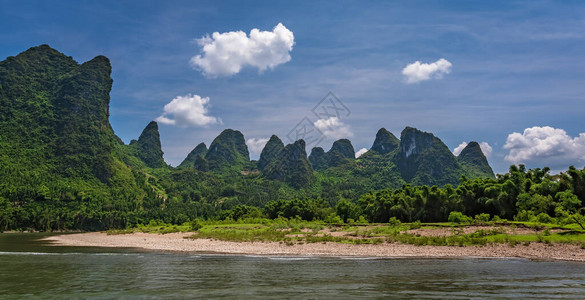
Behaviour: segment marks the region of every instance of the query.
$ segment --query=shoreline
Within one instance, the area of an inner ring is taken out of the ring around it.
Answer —
[[[507,244],[497,244],[482,246],[419,246],[399,243],[367,244],[362,245],[328,242],[324,243],[301,243],[290,245],[278,242],[235,242],[205,239],[189,239],[195,233],[170,233],[166,234],[138,233],[111,235],[101,232],[89,232],[50,236],[42,239],[54,246],[76,246],[122,248],[137,248],[156,251],[170,251],[174,252],[241,255],[280,256],[348,257],[397,258],[464,258],[468,257],[493,258],[522,258],[534,260],[556,260],[585,262],[585,250],[579,246],[570,244],[556,244],[532,243],[526,246],[522,245],[511,246]]]

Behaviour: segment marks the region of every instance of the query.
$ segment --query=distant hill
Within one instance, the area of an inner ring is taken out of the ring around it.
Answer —
[[[244,137],[242,133],[236,130],[226,129],[217,136],[210,145],[209,149],[206,154],[205,159],[208,161],[210,170],[220,172],[228,168],[234,170],[242,170],[250,162],[248,149]]]
[[[163,158],[163,153],[160,140],[160,135],[158,129],[158,125],[155,121],[151,121],[146,127],[141,134],[138,140],[132,140],[130,143],[130,147],[133,151],[134,155],[142,160],[148,167],[153,168],[159,168],[167,166]]]
[[[206,154],[208,150],[205,144],[206,143],[200,143],[193,149],[178,167],[179,168],[184,168],[193,167],[199,156],[200,157],[205,157]]]
[[[278,154],[284,149],[284,145],[280,138],[273,134],[266,144],[261,153],[260,157],[258,161],[257,166],[260,170],[264,170],[266,166],[272,162],[277,159]]]
[[[481,149],[480,145],[476,142],[472,141],[463,149],[457,158],[462,167],[465,169],[469,177],[480,177],[485,176],[492,177],[494,176],[487,176],[494,173],[487,160],[487,159]]]

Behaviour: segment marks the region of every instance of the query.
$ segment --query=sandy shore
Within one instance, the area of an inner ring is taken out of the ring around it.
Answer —
[[[391,243],[393,244],[363,245],[332,243],[315,243],[287,245],[283,243],[271,242],[232,242],[204,239],[185,239],[193,233],[152,234],[144,233],[138,233],[115,235],[109,235],[105,233],[93,232],[91,233],[84,233],[53,236],[45,238],[55,245],[72,246],[119,247],[139,248],[151,250],[236,254],[275,255],[326,256],[386,257],[424,257],[433,258],[466,257],[522,258],[552,260],[585,261],[585,251],[576,245],[560,244],[547,245],[542,243],[532,243],[528,246],[522,245],[511,246],[504,244],[481,246],[454,247],[448,246],[420,246]]]

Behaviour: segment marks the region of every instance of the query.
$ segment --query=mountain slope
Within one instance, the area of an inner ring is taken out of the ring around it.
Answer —
[[[388,131],[384,128],[382,128],[377,132],[375,140],[370,150],[370,151],[379,153],[380,154],[385,154],[390,152],[396,149],[400,144],[400,140],[394,136],[391,132]]]
[[[394,159],[402,178],[406,181],[415,185],[434,185],[457,184],[460,176],[465,173],[458,163],[456,158],[445,144],[441,140],[430,133],[424,132],[414,128],[406,127],[401,134],[399,150]]]
[[[279,152],[283,150],[284,146],[283,142],[276,135],[272,135],[268,142],[267,142],[260,155],[257,165],[259,170],[264,170],[264,168],[274,160],[275,160]]]
[[[466,171],[468,175],[473,178],[476,177],[495,177],[493,171],[481,149],[480,145],[476,142],[472,141],[462,150],[457,159],[461,165]]]
[[[308,186],[314,180],[313,170],[306,154],[305,147],[305,143],[303,140],[299,140],[294,143],[286,145],[278,154],[275,160],[268,165],[265,170],[265,174],[267,178],[284,182],[295,188],[300,188]]]
[[[28,49],[15,57],[10,57],[0,63],[0,198],[8,199],[11,204],[14,218],[10,226],[14,228],[60,229],[65,228],[106,228],[112,226],[125,226],[126,214],[140,208],[149,197],[156,198],[151,185],[144,180],[144,175],[140,169],[129,168],[126,162],[133,161],[129,148],[115,135],[109,122],[109,93],[112,85],[110,61],[102,55],[82,64],[46,45]]]
[[[226,129],[217,136],[210,145],[209,149],[205,157],[209,164],[209,169],[213,171],[223,171],[230,169],[240,171],[250,162],[249,153],[243,134],[239,131],[230,129]]]
[[[163,153],[160,140],[160,135],[158,129],[158,125],[156,121],[151,121],[145,128],[142,132],[138,140],[131,140],[130,146],[133,150],[134,155],[142,160],[148,167],[153,168],[160,168],[166,166],[166,164],[163,158]]]
[[[355,159],[355,153],[352,143],[347,139],[339,139],[341,140],[336,140],[333,144],[331,148],[327,153],[328,165],[330,167],[334,167],[344,165],[353,162]]]
[[[311,163],[314,170],[320,171],[324,170],[328,168],[328,158],[326,153],[323,148],[319,147],[314,147],[311,151],[310,155],[309,156],[309,160]]]
[[[205,157],[206,154],[208,150],[205,144],[206,143],[200,143],[192,150],[178,167],[179,168],[191,168],[193,167],[195,162],[199,156],[204,157]]]

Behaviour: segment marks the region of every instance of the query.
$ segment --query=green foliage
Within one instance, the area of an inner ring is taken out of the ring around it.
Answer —
[[[486,213],[481,213],[483,214],[475,215],[474,220],[474,222],[479,223],[486,223],[490,222],[490,215]]]
[[[145,128],[141,134],[138,140],[132,140],[130,144],[130,148],[134,150],[133,153],[136,157],[140,158],[148,167],[153,168],[159,168],[167,166],[163,158],[163,152],[161,148],[160,137],[158,129],[158,125],[155,121],[151,121]]]
[[[96,230],[144,227],[146,223],[163,231],[174,230],[190,220],[241,220],[262,218],[279,219],[317,220],[340,224],[442,222],[449,220],[453,212],[476,217],[475,222],[506,219],[584,226],[585,171],[572,167],[562,175],[550,176],[548,168],[528,170],[523,166],[511,166],[508,173],[494,177],[477,143],[470,143],[456,159],[442,141],[431,134],[407,127],[399,140],[383,128],[379,130],[371,150],[355,160],[350,140],[337,140],[329,152],[314,147],[308,159],[303,140],[286,146],[274,135],[267,144],[257,164],[250,161],[243,134],[227,128],[214,140],[208,151],[203,143],[196,147],[176,170],[164,164],[157,123],[150,122],[137,140],[126,146],[114,133],[109,122],[109,94],[112,84],[110,63],[107,58],[100,56],[81,64],[43,44],[0,62],[0,230],[23,229],[50,230]]]
[[[355,160],[355,152],[353,147],[351,143],[348,139],[341,139],[334,142],[331,148],[327,153],[328,167],[334,167],[339,166],[350,163]]]
[[[220,133],[220,135],[213,140],[206,154],[205,159],[208,161],[210,170],[218,172],[224,172],[229,169],[240,171],[249,164],[249,154],[243,134],[237,130],[227,129]]]
[[[463,223],[469,223],[473,220],[469,217],[464,215],[460,212],[451,212],[448,217],[448,221],[452,223],[462,224]]]
[[[284,145],[282,141],[276,135],[272,135],[266,144],[262,151],[259,159],[257,165],[259,170],[264,170],[264,168],[272,162],[276,160],[279,153],[284,149]]]
[[[241,219],[252,218],[259,218],[263,217],[262,210],[257,207],[245,205],[238,205],[233,208],[228,210],[221,211],[218,218],[221,220],[225,220],[230,219],[236,221]]]
[[[190,222],[189,223],[189,230],[192,231],[197,231],[203,227],[200,220],[198,219],[194,219]]]
[[[458,156],[457,159],[460,164],[469,176],[473,178],[486,176],[493,177],[493,171],[488,162],[487,159],[481,149],[480,145],[476,142],[472,141],[464,148]]]
[[[193,164],[193,168],[196,170],[203,172],[205,172],[209,171],[209,163],[203,156],[199,155],[200,156],[197,156]]]
[[[305,151],[305,143],[303,140],[299,140],[294,143],[287,145],[279,153],[276,159],[269,164],[264,171],[267,178],[284,182],[295,188],[301,188],[306,187],[310,184],[314,177],[312,168]]]
[[[319,171],[324,170],[328,168],[328,160],[327,155],[323,149],[324,148],[318,147],[316,147],[311,150],[309,157],[310,161],[314,170],[318,170]]]
[[[400,144],[400,140],[394,136],[391,132],[388,131],[384,128],[382,128],[377,132],[375,140],[370,150],[379,154],[385,154],[393,151],[398,148]]]
[[[208,151],[206,146],[205,143],[200,143],[193,149],[181,163],[177,168],[192,168],[195,166],[196,162],[199,157],[205,157],[205,156],[207,152]]]
[[[347,223],[349,219],[356,220],[360,218],[361,214],[361,210],[358,205],[346,199],[342,199],[336,204],[335,208],[335,211],[338,216],[342,219],[342,221]]]
[[[318,220],[324,220],[333,210],[323,200],[308,200],[295,199],[291,200],[280,200],[268,202],[265,207],[265,213],[269,218],[274,219],[281,217],[290,219],[298,217],[304,220],[309,221],[317,219]]]

